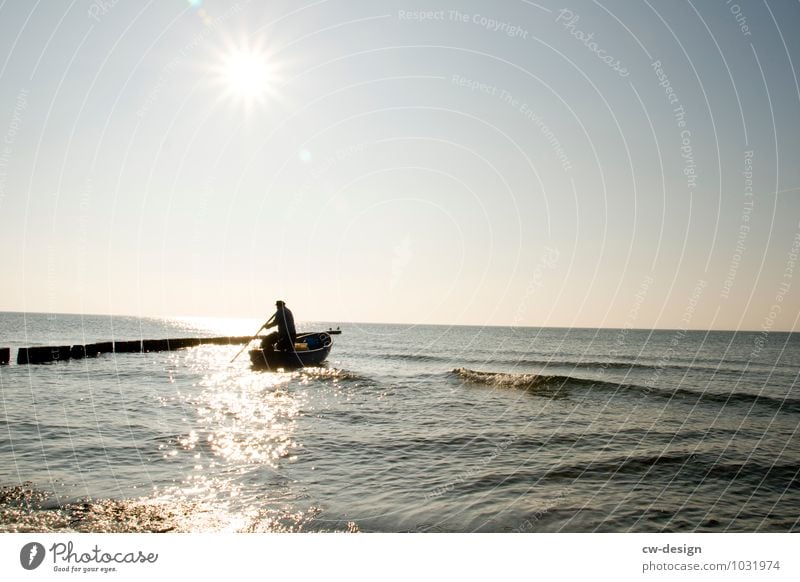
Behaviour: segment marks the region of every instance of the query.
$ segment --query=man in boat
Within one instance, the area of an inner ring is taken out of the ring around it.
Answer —
[[[276,312],[268,321],[265,325],[265,329],[277,326],[279,331],[268,334],[262,341],[262,348],[269,350],[276,349],[280,351],[293,351],[295,342],[297,335],[293,315],[291,311],[286,307],[284,301],[278,300],[276,303]]]

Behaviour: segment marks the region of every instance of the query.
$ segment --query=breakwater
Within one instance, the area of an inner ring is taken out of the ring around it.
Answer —
[[[170,351],[202,345],[227,345],[244,344],[251,340],[253,336],[178,338],[166,339],[151,339],[103,342],[81,345],[43,346],[23,347],[18,349],[16,362],[21,365],[30,364],[42,364],[68,360],[96,357],[105,353],[143,353],[161,351]],[[0,365],[10,363],[11,359],[10,348],[0,348]]]

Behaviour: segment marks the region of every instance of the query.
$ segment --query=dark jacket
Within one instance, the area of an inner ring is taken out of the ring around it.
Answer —
[[[270,319],[265,328],[270,328],[277,325],[278,329],[278,349],[292,349],[297,335],[293,315],[289,309],[283,305],[277,309],[276,313]]]

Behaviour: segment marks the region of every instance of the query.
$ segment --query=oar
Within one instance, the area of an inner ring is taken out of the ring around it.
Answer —
[[[251,341],[257,337],[261,330],[265,327],[268,322],[269,321],[265,322],[245,344],[241,350],[236,354],[230,362],[231,364],[236,359],[237,359],[240,354],[244,351]]]

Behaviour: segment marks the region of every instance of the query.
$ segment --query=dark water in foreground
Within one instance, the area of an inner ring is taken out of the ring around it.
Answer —
[[[230,365],[237,347],[209,346],[152,354],[115,354],[47,366],[0,366],[0,531],[573,531],[795,531],[800,529],[800,391],[800,334],[562,329],[531,329],[344,324],[327,367],[293,373],[251,371],[246,355]],[[168,320],[0,313],[0,347],[204,335],[247,335],[260,321]]]

